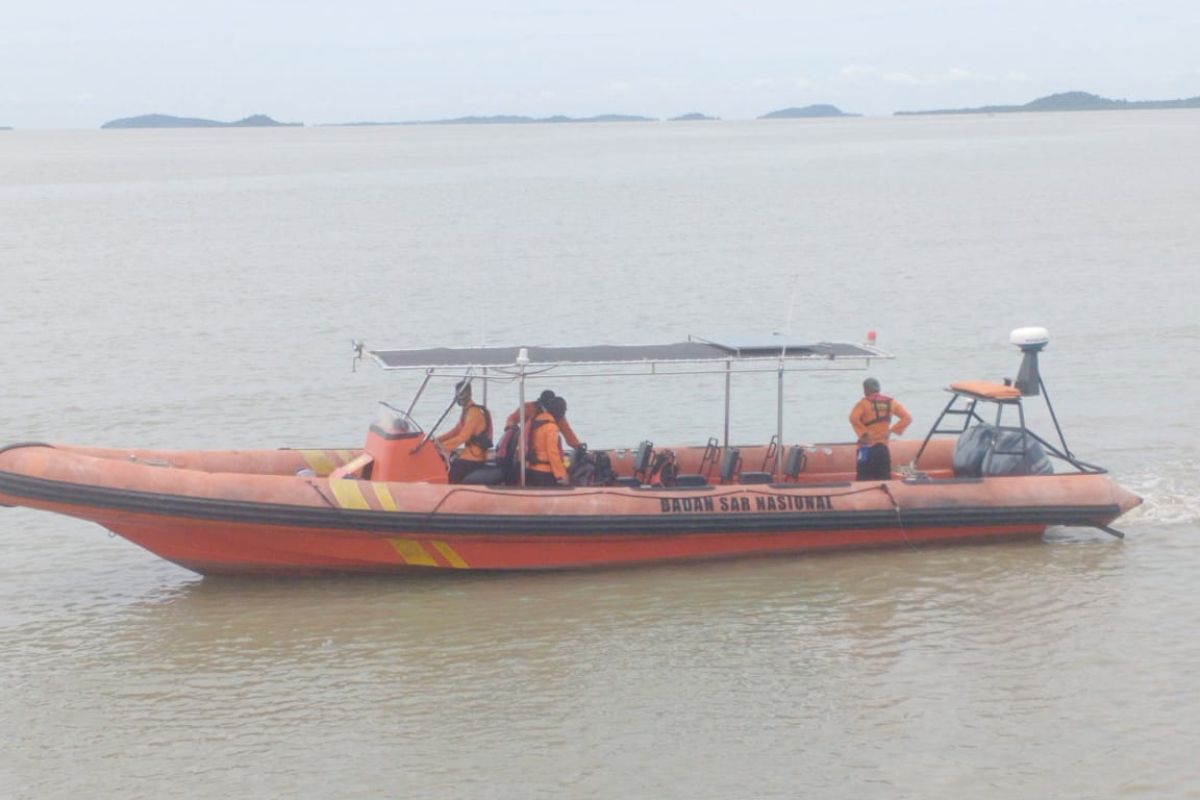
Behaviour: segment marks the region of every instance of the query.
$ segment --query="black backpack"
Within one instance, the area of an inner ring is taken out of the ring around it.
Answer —
[[[520,469],[519,462],[520,428],[518,424],[505,429],[496,447],[496,464],[501,468],[504,482],[510,484],[516,483],[519,477]]]
[[[571,464],[569,472],[571,486],[585,486],[592,485],[594,476],[596,459],[594,454],[589,452],[584,444],[574,449],[571,459]]]
[[[663,450],[655,454],[649,473],[649,482],[651,486],[674,486],[677,473],[676,455],[672,450]]]
[[[611,486],[616,484],[616,475],[611,463],[611,459],[607,452],[602,451],[598,451],[592,454],[594,461],[593,471],[591,477],[591,481],[592,485],[603,486]]]

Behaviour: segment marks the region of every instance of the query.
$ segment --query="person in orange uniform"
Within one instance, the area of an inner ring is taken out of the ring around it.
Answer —
[[[526,484],[530,486],[542,486],[569,485],[569,477],[563,458],[560,438],[561,430],[560,423],[566,411],[566,401],[560,397],[550,397],[545,404],[545,409],[539,412],[529,424],[529,432],[527,440],[527,455]]]
[[[487,459],[488,450],[491,446],[492,427],[491,418],[486,408],[473,402],[470,383],[463,381],[456,384],[456,402],[461,406],[462,410],[458,423],[448,432],[437,438],[438,442],[446,452],[452,452],[461,445],[463,449],[450,465],[449,476],[449,483],[461,483],[467,475],[484,465]]]
[[[888,440],[892,434],[901,435],[912,421],[912,417],[900,402],[882,394],[879,380],[868,377],[863,383],[864,396],[854,407],[849,417],[850,422],[856,434],[858,442],[856,480],[888,480],[891,476],[891,464]],[[892,424],[893,417],[898,419]]]
[[[546,403],[557,396],[552,390],[544,390],[537,400],[525,403],[525,421],[527,425],[542,411],[546,409]],[[579,439],[564,416],[557,423],[560,430],[568,445],[573,448],[577,448],[581,445]],[[505,425],[506,429],[519,424],[521,410],[519,406],[506,420]]]

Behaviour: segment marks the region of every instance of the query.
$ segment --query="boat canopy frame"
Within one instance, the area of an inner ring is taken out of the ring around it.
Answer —
[[[518,383],[521,430],[525,430],[526,379],[553,372],[556,378],[622,377],[724,374],[724,447],[729,448],[732,375],[750,373],[775,373],[777,386],[776,442],[783,440],[784,372],[866,370],[873,360],[891,359],[895,356],[873,345],[838,342],[799,343],[774,333],[768,336],[745,335],[714,337],[689,336],[686,341],[659,345],[597,345],[566,347],[536,346],[367,350],[360,340],[353,341],[355,367],[365,352],[386,371],[424,371],[424,378],[405,412],[409,416],[433,377],[483,382],[485,406],[489,382]],[[520,484],[525,485],[525,436],[519,439]],[[782,473],[782,448],[777,448],[774,474]],[[418,447],[429,441],[437,427],[435,423]],[[437,424],[450,412],[452,403]]]

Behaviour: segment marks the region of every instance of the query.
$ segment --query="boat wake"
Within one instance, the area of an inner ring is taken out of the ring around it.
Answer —
[[[1139,471],[1121,472],[1120,481],[1126,488],[1143,497],[1144,503],[1127,514],[1121,521],[1127,525],[1133,523],[1179,526],[1200,526],[1200,460],[1194,457],[1148,465]]]

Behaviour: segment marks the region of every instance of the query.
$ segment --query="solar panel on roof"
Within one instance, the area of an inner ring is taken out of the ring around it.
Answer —
[[[541,346],[372,350],[368,352],[386,369],[408,369],[450,367],[490,367],[517,366],[521,351],[525,351],[529,365],[544,366],[564,365],[661,363],[678,362],[715,362],[784,357],[788,360],[850,358],[890,358],[889,354],[871,346],[844,343],[790,344],[745,339],[737,345],[697,340],[659,345],[598,345],[563,347]]]

